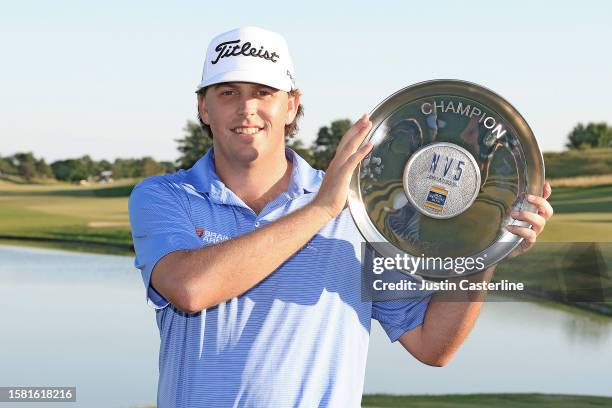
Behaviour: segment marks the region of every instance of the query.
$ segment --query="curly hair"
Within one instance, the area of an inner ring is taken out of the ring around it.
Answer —
[[[294,119],[291,123],[285,126],[285,137],[290,138],[296,135],[299,129],[298,123],[300,118],[304,115],[304,107],[300,104]],[[211,130],[210,126],[203,122],[198,109],[197,116],[200,125],[206,134],[213,138],[212,130]],[[208,86],[197,91],[197,95],[204,97]],[[295,96],[297,92],[296,90],[292,90],[287,93],[291,96]]]

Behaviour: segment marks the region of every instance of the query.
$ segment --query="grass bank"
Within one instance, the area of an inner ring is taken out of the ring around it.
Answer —
[[[558,408],[599,407],[612,406],[612,398],[585,396],[534,394],[470,394],[468,395],[417,396],[364,395],[362,401],[362,408],[467,408],[488,407],[521,408],[535,407],[544,408],[553,407]]]
[[[546,176],[553,179],[575,177],[602,175],[608,175],[612,174],[612,148],[596,148],[598,149],[570,150],[562,152],[554,152],[544,153],[544,159],[546,167]]]
[[[522,408],[573,408],[606,407],[612,406],[612,398],[606,397],[542,394],[483,394],[449,395],[432,396],[428,395],[415,395],[401,396],[377,394],[363,395],[361,408],[477,408],[481,407]],[[155,406],[147,406],[138,408],[155,408]]]

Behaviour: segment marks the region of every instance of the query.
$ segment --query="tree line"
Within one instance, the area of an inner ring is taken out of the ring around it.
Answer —
[[[73,159],[58,160],[49,164],[42,158],[36,158],[31,151],[25,153],[17,153],[11,156],[4,157],[0,156],[0,176],[18,176],[29,182],[36,178],[41,179],[55,179],[60,181],[77,182],[84,180],[92,180],[99,176],[105,171],[112,171],[112,178],[139,178],[176,171],[172,162],[158,162],[150,157],[122,159],[118,158],[111,162],[105,160],[95,161],[88,155]]]
[[[92,180],[105,171],[111,171],[113,179],[128,178],[141,178],[189,168],[212,146],[212,139],[196,122],[188,121],[184,129],[184,137],[175,140],[180,156],[175,162],[161,161],[159,162],[148,156],[141,158],[116,159],[112,162],[105,160],[96,161],[87,155],[73,159],[58,160],[49,164],[42,158],[37,158],[30,152],[20,152],[7,157],[0,156],[0,176],[18,176],[29,182],[36,178],[49,178],[61,181],[77,182],[81,180]],[[353,124],[349,119],[340,119],[320,128],[314,142],[309,146],[305,146],[301,140],[292,138],[286,140],[287,145],[303,157],[309,164],[318,169],[326,169],[334,155],[340,139]],[[612,127],[604,123],[578,123],[568,135],[566,147],[570,149],[612,148]]]
[[[577,124],[568,136],[568,140],[566,147],[570,149],[606,148],[612,148],[612,126],[608,126],[605,122],[601,123],[588,123],[586,126],[581,123]]]

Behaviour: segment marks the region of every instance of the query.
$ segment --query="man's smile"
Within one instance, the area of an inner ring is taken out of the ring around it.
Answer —
[[[241,127],[236,127],[231,129],[233,133],[241,134],[245,134],[252,135],[257,133],[263,129],[264,128],[257,127],[253,127],[251,126],[247,127],[239,126]]]

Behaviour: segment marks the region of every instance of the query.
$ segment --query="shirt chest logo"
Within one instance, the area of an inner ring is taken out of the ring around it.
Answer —
[[[195,228],[195,232],[199,238],[208,243],[215,244],[230,239],[230,237],[207,229],[201,228]]]

